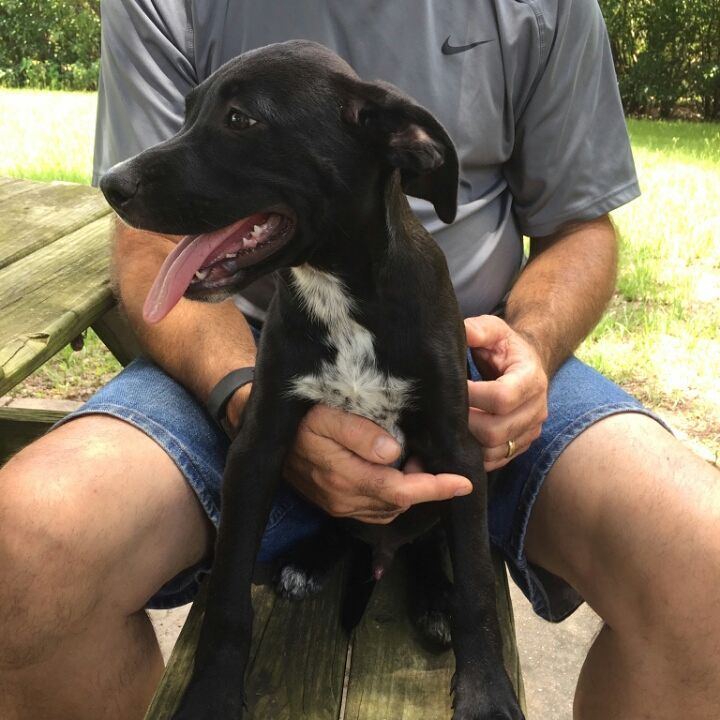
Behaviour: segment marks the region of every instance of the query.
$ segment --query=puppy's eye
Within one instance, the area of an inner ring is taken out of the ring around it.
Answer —
[[[227,121],[229,127],[235,130],[244,130],[254,125],[258,122],[239,110],[232,107],[228,115]]]

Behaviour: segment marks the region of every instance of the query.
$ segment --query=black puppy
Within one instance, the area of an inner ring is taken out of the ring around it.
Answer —
[[[175,720],[235,720],[243,714],[245,673],[252,635],[251,579],[256,555],[285,459],[303,415],[318,401],[367,416],[392,433],[429,473],[459,473],[473,481],[473,493],[447,502],[413,507],[386,529],[374,527],[373,539],[398,535],[408,540],[442,520],[448,537],[455,580],[451,602],[453,643],[456,659],[454,720],[517,720],[523,717],[503,665],[486,518],[486,479],[481,449],[469,431],[464,330],[443,254],[412,214],[402,191],[431,201],[441,219],[451,223],[456,213],[458,162],[450,137],[430,114],[389,84],[361,82],[350,67],[329,50],[314,43],[295,41],[251,51],[225,65],[188,95],[184,128],[173,138],[112,169],[101,181],[102,190],[119,215],[134,227],[187,236],[168,257],[145,306],[146,320],[159,321],[183,295],[204,300],[233,291],[272,271],[282,271],[259,346],[255,380],[240,432],[230,448],[223,490],[223,510],[205,617],[192,678]]]

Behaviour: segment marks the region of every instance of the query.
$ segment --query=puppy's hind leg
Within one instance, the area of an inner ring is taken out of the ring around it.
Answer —
[[[283,560],[275,581],[276,592],[281,596],[293,600],[300,600],[320,592],[327,578],[348,548],[348,535],[338,529],[335,522],[329,521],[322,531],[299,543]]]

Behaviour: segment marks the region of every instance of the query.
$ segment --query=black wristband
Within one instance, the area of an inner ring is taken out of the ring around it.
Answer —
[[[206,406],[210,414],[218,423],[221,427],[225,428],[227,406],[231,398],[236,391],[243,386],[253,381],[254,377],[254,367],[247,367],[235,370],[229,373],[218,382],[211,392],[207,400]]]

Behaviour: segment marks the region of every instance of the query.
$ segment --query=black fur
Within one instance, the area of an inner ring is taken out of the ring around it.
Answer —
[[[234,277],[233,288],[241,288],[263,274],[279,270],[279,282],[260,343],[255,380],[240,432],[230,448],[223,491],[223,511],[206,613],[192,679],[174,720],[238,720],[244,712],[243,682],[252,632],[251,579],[255,558],[286,455],[310,403],[287,393],[291,378],[310,373],[335,352],[325,344],[325,326],[309,316],[299,299],[288,268],[305,263],[339,277],[357,303],[354,319],[373,334],[379,369],[414,382],[414,401],[399,418],[408,454],[416,456],[430,473],[455,472],[471,479],[474,493],[443,503],[414,507],[389,526],[357,526],[374,546],[409,542],[441,520],[447,533],[455,581],[442,602],[450,605],[456,665],[454,720],[522,719],[522,715],[503,665],[486,518],[487,483],[481,449],[468,430],[464,330],[443,254],[412,214],[402,190],[430,200],[443,221],[454,220],[459,165],[451,140],[433,116],[391,85],[362,82],[337,55],[314,43],[295,41],[252,51],[228,63],[188,95],[186,124],[176,136],[110,171],[100,184],[112,206],[131,225],[160,232],[190,234],[214,230],[258,211],[277,210],[293,220],[293,234],[287,245]],[[234,107],[258,122],[240,132],[228,126],[227,117]]]

